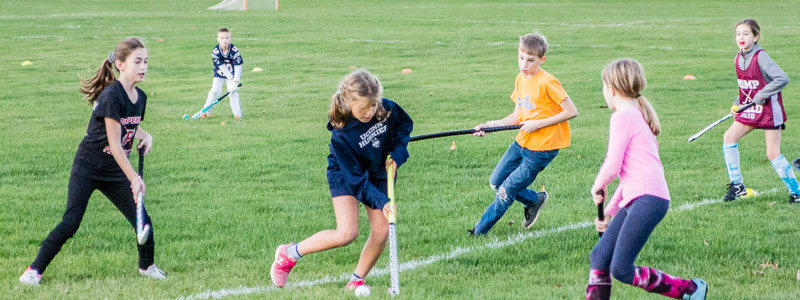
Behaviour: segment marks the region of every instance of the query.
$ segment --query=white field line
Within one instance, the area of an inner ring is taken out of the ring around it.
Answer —
[[[594,224],[591,220],[578,223],[572,223],[561,227],[529,232],[522,232],[510,235],[505,240],[495,239],[481,246],[453,248],[450,252],[433,255],[426,258],[407,261],[399,265],[399,272],[409,271],[445,260],[449,260],[474,251],[491,250],[517,244],[531,238],[537,238],[570,230],[587,228]],[[174,300],[207,299],[258,293],[263,293],[280,290],[273,285],[252,287],[240,286],[236,288],[208,291],[187,296],[180,296]],[[322,278],[287,283],[284,289],[307,287],[336,282],[346,282],[350,278],[351,273],[344,273],[338,276],[329,275]],[[701,206],[722,202],[722,199],[710,199],[706,198],[698,202],[688,203],[670,209],[671,213],[691,210]],[[389,274],[388,267],[372,269],[369,276],[383,276]],[[775,188],[765,192],[757,192],[757,196],[775,193],[779,190]]]
[[[41,39],[54,38],[65,39],[67,38],[63,36],[53,35],[37,35],[33,36],[14,36],[11,38],[16,39]]]
[[[362,39],[349,39],[350,42],[356,42],[375,43],[407,43],[410,41],[396,40],[380,40]]]

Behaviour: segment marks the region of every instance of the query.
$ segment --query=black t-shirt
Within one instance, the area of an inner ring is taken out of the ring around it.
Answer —
[[[86,134],[79,147],[75,159],[72,172],[87,175],[93,179],[106,180],[126,180],[126,176],[115,160],[108,145],[108,139],[104,118],[110,118],[116,120],[122,125],[120,134],[122,147],[127,157],[131,153],[134,137],[139,124],[143,120],[146,104],[146,93],[137,87],[134,88],[138,94],[138,99],[136,103],[132,103],[122,85],[118,80],[102,90],[95,103]]]

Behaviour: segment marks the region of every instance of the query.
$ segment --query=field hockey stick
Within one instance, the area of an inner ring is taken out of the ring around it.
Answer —
[[[230,94],[231,91],[228,91],[219,97],[212,103],[202,109],[195,114],[190,117],[190,119],[196,119],[200,117],[202,115],[207,112],[223,99]],[[242,85],[242,83],[239,83],[237,87],[234,91],[238,91],[238,90]]]
[[[690,137],[689,137],[688,141],[691,142],[697,139],[711,129],[721,123],[734,116],[730,113],[715,122],[714,122],[700,131]],[[739,109],[735,111],[736,114],[740,113],[745,110],[756,104],[755,102],[752,102],[740,107]]]
[[[399,287],[399,272],[398,255],[396,231],[396,213],[391,209],[388,215],[389,229],[389,239],[390,261],[389,265],[391,286],[388,292],[393,296],[399,295],[400,292]],[[394,167],[392,163],[387,169],[387,193],[390,200],[389,204],[391,208],[395,207],[395,202],[394,187],[395,183],[394,176]],[[390,155],[387,159],[392,157]]]
[[[499,131],[520,129],[523,125],[512,125],[508,126],[504,126],[490,127],[483,128],[479,130],[471,129],[451,131],[442,132],[422,135],[411,137],[409,141],[416,141],[434,138],[436,138],[457,135],[472,134],[476,132],[482,131],[487,133]]]
[[[145,212],[144,201],[145,197],[143,192],[140,190],[137,196],[136,211],[136,229],[137,241],[139,245],[144,245],[151,231],[151,227],[150,224],[145,224]],[[138,172],[143,182],[143,166],[145,146],[140,148],[138,148],[139,157],[138,160]]]
[[[602,201],[601,203],[597,204],[597,214],[598,218],[600,221],[604,221],[604,209],[603,207],[604,205]],[[605,192],[602,190],[600,190],[596,193],[601,196],[605,202]],[[601,239],[604,232],[598,230],[598,235]]]

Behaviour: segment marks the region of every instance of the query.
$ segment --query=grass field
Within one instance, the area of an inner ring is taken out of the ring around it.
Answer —
[[[800,267],[797,245],[800,207],[787,204],[788,194],[766,158],[763,133],[750,134],[740,144],[746,186],[765,192],[762,196],[730,203],[712,202],[723,195],[728,180],[720,149],[727,122],[691,144],[685,139],[727,112],[735,93],[733,24],[748,16],[762,24],[762,45],[793,81],[800,79],[798,2],[794,1],[541,1],[282,1],[280,11],[207,11],[217,0],[65,1],[3,1],[0,5],[0,68],[2,76],[0,127],[0,298],[122,298],[171,299],[226,289],[241,295],[232,298],[352,298],[339,275],[352,272],[369,229],[363,213],[360,237],[348,247],[307,256],[293,271],[289,281],[305,285],[273,291],[268,274],[275,246],[336,227],[325,175],[329,133],[325,128],[330,96],[351,65],[368,69],[382,79],[386,97],[399,102],[415,121],[414,135],[466,128],[507,115],[513,107],[509,98],[517,72],[516,51],[518,36],[536,31],[547,36],[551,45],[543,68],[559,78],[581,113],[571,122],[572,146],[563,150],[532,186],[546,186],[552,199],[531,231],[521,229],[522,207],[516,203],[486,238],[471,238],[466,235],[494,197],[487,178],[513,138],[513,132],[495,133],[486,138],[458,137],[411,143],[411,159],[400,169],[398,187],[400,261],[409,267],[401,273],[402,298],[578,299],[584,296],[590,251],[598,239],[587,222],[595,215],[588,191],[605,154],[609,114],[601,95],[600,69],[615,58],[634,57],[646,67],[649,86],[643,94],[653,102],[665,129],[658,140],[675,209],[659,225],[636,262],[683,277],[702,277],[711,284],[710,299],[800,299],[795,273]],[[69,172],[75,151],[86,130],[91,108],[80,98],[78,76],[88,76],[122,38],[140,36],[149,48],[149,72],[139,87],[148,93],[148,110],[142,127],[154,135],[154,148],[146,163],[148,209],[154,221],[157,263],[169,276],[164,282],[139,276],[134,236],[123,217],[104,196],[95,192],[81,227],[49,267],[39,287],[21,286],[17,279],[36,254],[42,240],[59,221],[64,210]],[[201,107],[211,85],[210,53],[218,27],[229,27],[245,61],[241,93],[245,120],[234,120],[225,102],[215,109],[215,119],[181,120]],[[790,120],[783,136],[783,153],[789,160],[799,155],[800,84],[792,81],[782,93]],[[615,299],[662,299],[615,281]],[[375,298],[386,299],[387,273],[367,277]],[[376,274],[386,269],[387,254],[378,262]],[[777,264],[777,269],[760,267],[764,263]],[[690,73],[698,80],[681,80]]]

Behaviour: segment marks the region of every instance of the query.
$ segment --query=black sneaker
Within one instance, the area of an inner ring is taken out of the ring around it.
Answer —
[[[798,158],[794,160],[792,164],[797,171],[800,172],[800,158]]]
[[[546,203],[549,196],[547,192],[543,191],[537,193],[538,197],[538,202],[532,206],[524,208],[524,213],[523,228],[528,229],[536,222],[538,218],[538,214],[541,209]]]
[[[800,203],[800,195],[795,194],[791,194],[789,199],[789,203]]]
[[[724,201],[731,201],[736,200],[737,197],[740,197],[746,195],[747,193],[745,186],[741,183],[732,183],[728,185],[728,188],[727,193],[723,198]]]

